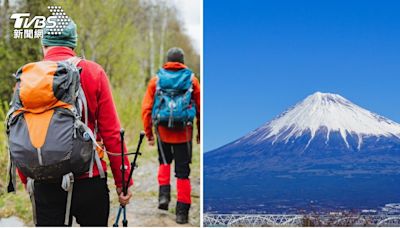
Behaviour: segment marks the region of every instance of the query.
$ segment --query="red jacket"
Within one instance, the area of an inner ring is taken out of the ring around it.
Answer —
[[[156,89],[157,81],[157,77],[153,77],[149,82],[145,95],[143,99],[142,108],[142,118],[144,125],[145,132],[148,139],[153,138],[152,123],[152,110]],[[159,126],[158,129],[160,136],[162,142],[171,143],[184,143],[192,140],[192,129],[190,125],[185,129],[171,129],[163,126]],[[192,81],[193,85],[192,99],[194,100],[196,107],[196,117],[197,121],[198,137],[200,134],[200,84],[197,78],[193,77]],[[177,70],[182,69],[187,67],[185,65],[178,62],[167,62],[163,67],[168,70]]]
[[[112,96],[110,84],[107,75],[100,65],[94,62],[87,60],[82,60],[77,66],[82,68],[81,77],[81,85],[87,99],[88,105],[88,126],[93,132],[96,120],[97,122],[98,134],[97,135],[98,139],[102,140],[107,151],[115,153],[120,153],[120,124]],[[58,61],[65,60],[76,55],[73,50],[67,47],[54,47],[49,50],[45,56],[44,60]],[[121,160],[121,156],[108,156],[115,183],[117,187],[122,187]],[[125,158],[124,162],[127,167],[125,177],[129,176],[130,166],[128,158]],[[94,164],[93,169],[93,176],[99,176],[98,166]],[[18,172],[22,182],[26,185],[26,177],[20,172]],[[102,159],[102,165],[105,172],[107,169],[107,163]],[[78,178],[88,178],[89,174],[87,173]],[[130,184],[131,186],[133,184],[132,180]]]

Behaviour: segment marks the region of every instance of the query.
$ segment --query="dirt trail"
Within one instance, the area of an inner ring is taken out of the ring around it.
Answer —
[[[143,160],[145,159],[139,161],[139,166],[133,174],[135,182],[133,189],[133,199],[127,207],[128,226],[179,226],[175,221],[176,189],[176,180],[172,174],[171,180],[172,200],[169,206],[169,211],[165,211],[157,209],[158,203],[158,188],[157,177],[158,161],[155,159]],[[199,177],[194,177],[191,174],[192,188],[192,204],[189,216],[189,224],[183,226],[200,226],[200,206],[199,202],[200,182]],[[116,199],[115,189],[110,189],[110,195],[112,198],[109,223],[110,227],[114,222],[119,206]],[[122,223],[122,215],[120,221],[120,227]],[[171,174],[175,173],[171,169]],[[108,186],[113,186],[111,182]]]

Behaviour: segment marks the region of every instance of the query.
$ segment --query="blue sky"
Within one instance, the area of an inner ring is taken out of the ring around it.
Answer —
[[[224,1],[204,0],[204,151],[209,151],[232,141],[263,124],[315,91],[338,93],[355,103],[400,123],[400,1],[328,0],[278,1],[262,0],[244,1]]]

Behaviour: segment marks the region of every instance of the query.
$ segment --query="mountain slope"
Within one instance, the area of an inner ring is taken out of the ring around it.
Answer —
[[[316,188],[327,194],[346,182],[343,178],[354,178],[351,180],[359,187],[363,185],[363,189],[374,183],[373,178],[383,175],[392,181],[400,175],[400,125],[395,122],[358,106],[339,95],[317,92],[308,97],[271,121],[243,137],[213,151],[204,154],[204,173],[206,194],[205,195],[206,200],[222,193],[218,186],[228,186],[233,189],[232,194],[235,190],[244,192],[240,186],[231,186],[236,182],[241,183],[245,182],[252,186],[245,189],[257,195],[257,189],[268,191],[274,188],[265,189],[262,185],[266,183],[286,188],[287,193],[286,198],[296,195],[296,199],[300,199],[305,195],[313,197]],[[300,183],[313,180],[318,177],[318,182],[325,183],[325,187],[316,185],[312,188],[313,184],[304,185]],[[400,185],[390,182],[392,187],[400,190]],[[303,195],[298,195],[297,188],[303,189]],[[331,178],[340,178],[333,181],[326,181]],[[355,187],[353,193],[362,190]],[[368,195],[361,194],[352,198],[355,198]],[[362,179],[362,183],[356,184]],[[364,177],[368,180],[366,184]],[[291,187],[286,185],[292,183]]]

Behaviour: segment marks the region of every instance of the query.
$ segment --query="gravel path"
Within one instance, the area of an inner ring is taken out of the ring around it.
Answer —
[[[143,160],[139,161],[139,166],[135,171],[133,175],[134,176],[135,184],[133,188],[133,199],[127,207],[128,226],[180,226],[175,221],[176,190],[175,186],[176,180],[173,176],[171,177],[172,193],[172,202],[171,200],[169,211],[165,211],[157,209],[158,203],[158,188],[157,177],[158,161],[155,159],[151,159],[147,160]],[[189,216],[189,224],[183,226],[200,226],[200,206],[199,202],[200,182],[199,177],[192,177],[192,204]],[[111,193],[112,198],[109,225],[113,224],[119,207],[117,201],[117,200],[114,188]],[[120,219],[120,224],[122,224],[122,215]]]

